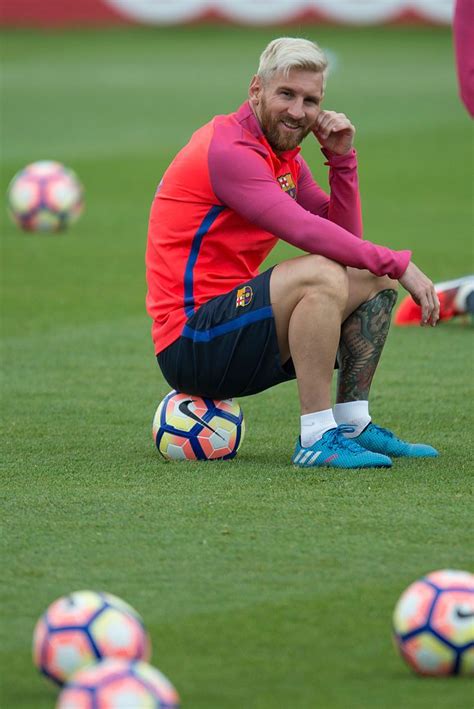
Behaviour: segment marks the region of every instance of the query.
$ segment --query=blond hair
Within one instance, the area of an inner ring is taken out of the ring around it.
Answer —
[[[292,69],[311,71],[322,74],[325,83],[328,66],[328,61],[322,49],[314,42],[302,38],[282,37],[271,41],[261,54],[257,74],[264,82],[271,78],[276,73],[281,71],[286,78]]]

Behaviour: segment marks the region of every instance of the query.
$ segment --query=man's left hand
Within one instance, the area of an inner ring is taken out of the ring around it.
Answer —
[[[350,121],[344,114],[331,111],[321,111],[316,120],[313,127],[313,132],[323,148],[325,148],[337,154],[342,155],[348,153],[352,148],[355,132],[355,128]]]

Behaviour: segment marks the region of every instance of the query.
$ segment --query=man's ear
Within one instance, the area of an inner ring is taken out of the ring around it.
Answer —
[[[248,94],[249,100],[253,106],[257,106],[259,102],[262,90],[262,83],[261,79],[258,75],[254,75],[250,84]]]

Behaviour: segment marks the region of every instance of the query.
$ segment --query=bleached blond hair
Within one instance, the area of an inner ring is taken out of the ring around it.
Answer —
[[[278,72],[282,72],[284,76],[288,77],[289,72],[294,69],[310,71],[323,74],[323,80],[325,85],[328,66],[328,61],[322,49],[315,43],[309,40],[301,38],[281,37],[271,41],[261,54],[257,75],[265,82]]]

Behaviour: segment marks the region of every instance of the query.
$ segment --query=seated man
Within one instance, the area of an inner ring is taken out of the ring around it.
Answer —
[[[250,395],[296,377],[301,409],[301,433],[292,459],[295,465],[351,468],[391,466],[390,456],[437,456],[436,450],[428,445],[407,443],[371,422],[368,403],[370,387],[389,328],[398,280],[422,307],[422,324],[435,326],[440,308],[433,285],[411,260],[411,251],[397,251],[363,240],[353,126],[346,115],[322,109],[327,61],[319,46],[305,39],[280,38],[271,42],[261,55],[258,71],[251,81],[248,100],[233,114],[218,116],[196,131],[165,172],[152,205],[147,246],[147,309],[153,320],[152,332],[158,363],[171,387],[186,393],[218,399]],[[329,168],[330,196],[316,184],[298,146],[310,132],[320,143]],[[308,253],[283,262],[258,275],[258,268],[280,238]],[[331,382],[336,358],[338,366],[337,404],[331,409]]]

